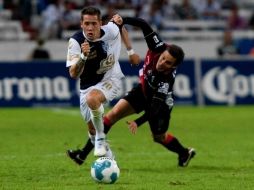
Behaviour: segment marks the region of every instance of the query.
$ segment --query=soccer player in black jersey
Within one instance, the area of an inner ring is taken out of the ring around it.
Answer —
[[[178,154],[178,165],[182,167],[187,166],[189,162],[194,156],[196,152],[193,148],[186,148],[179,142],[177,138],[168,132],[169,124],[172,110],[174,102],[173,97],[173,87],[175,79],[177,66],[181,64],[184,58],[184,52],[178,45],[170,45],[163,42],[158,35],[143,19],[137,18],[122,18],[116,14],[113,18],[118,25],[128,24],[133,26],[140,27],[143,33],[149,49],[145,58],[143,67],[140,72],[140,83],[129,92],[126,96],[119,100],[117,104],[104,116],[104,132],[107,133],[111,126],[121,119],[132,114],[144,111],[144,115],[136,121],[138,126],[148,120],[154,141],[160,144],[169,150]],[[91,147],[88,141],[86,145],[80,152],[76,152],[84,160],[90,151]],[[78,162],[73,153],[73,160],[77,163],[81,164],[84,162]]]

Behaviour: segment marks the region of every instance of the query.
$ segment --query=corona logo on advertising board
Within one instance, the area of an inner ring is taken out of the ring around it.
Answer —
[[[250,75],[248,76],[239,74],[237,70],[233,67],[229,66],[223,69],[219,67],[215,67],[211,69],[203,76],[202,85],[203,92],[206,97],[211,100],[216,102],[221,103],[235,104],[236,100],[236,98],[254,97],[254,75]]]
[[[0,99],[8,101],[14,98],[16,98],[24,100],[29,100],[33,99],[40,100],[50,100],[55,98],[58,99],[62,100],[66,100],[70,99],[71,95],[69,88],[69,82],[67,78],[66,77],[58,76],[59,77],[51,78],[46,77],[38,78],[28,78],[30,77],[19,78],[13,77],[9,78],[7,77],[0,80]]]

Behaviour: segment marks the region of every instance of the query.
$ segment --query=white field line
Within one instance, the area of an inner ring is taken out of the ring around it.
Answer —
[[[78,110],[70,110],[64,109],[55,108],[51,109],[53,113],[65,115],[80,116],[81,116],[80,111]]]

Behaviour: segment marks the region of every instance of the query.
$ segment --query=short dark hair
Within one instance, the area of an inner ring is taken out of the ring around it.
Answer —
[[[82,9],[81,14],[81,20],[83,20],[83,15],[97,15],[100,20],[101,20],[101,13],[99,9],[98,8],[89,6],[90,7],[86,7]]]
[[[180,47],[174,44],[172,44],[167,47],[167,51],[176,59],[175,66],[177,66],[181,64],[183,62],[185,54],[184,53],[183,49]]]

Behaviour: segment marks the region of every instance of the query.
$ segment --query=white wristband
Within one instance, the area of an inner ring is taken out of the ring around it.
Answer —
[[[133,49],[129,49],[131,50],[127,50],[128,57],[129,56],[130,56],[134,54],[135,53]]]
[[[83,61],[86,61],[87,60],[87,56],[86,56],[82,53],[81,52],[80,57]]]

